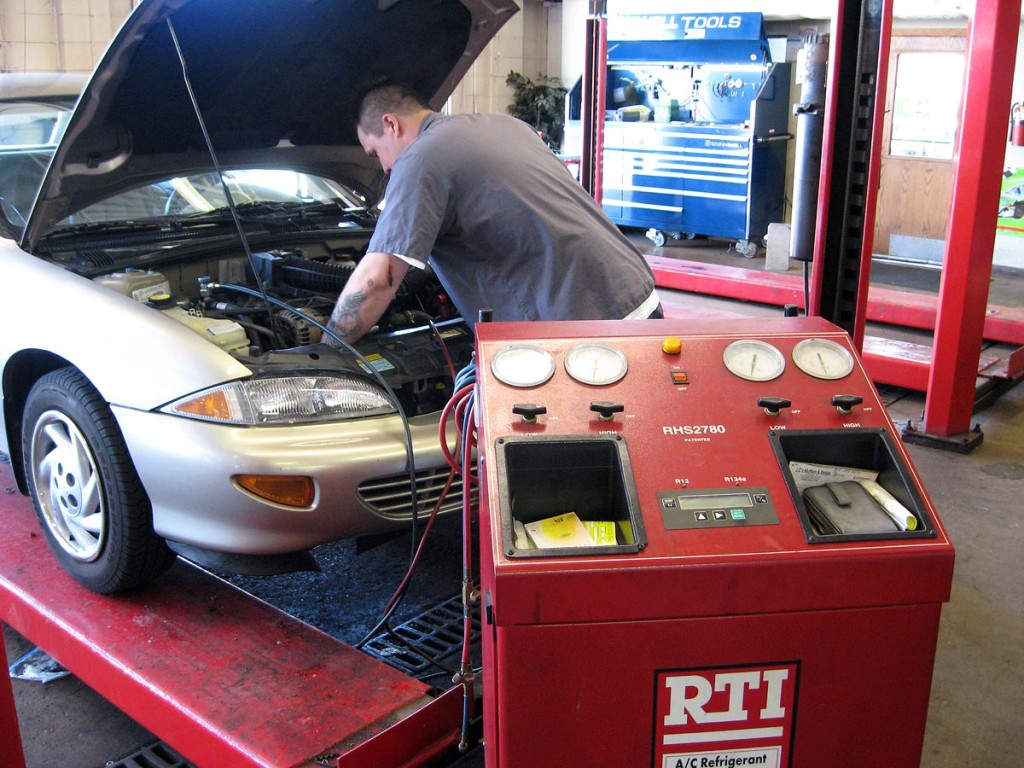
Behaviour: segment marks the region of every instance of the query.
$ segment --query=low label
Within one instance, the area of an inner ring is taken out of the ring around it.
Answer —
[[[788,768],[790,761],[799,667],[796,661],[776,664],[697,670],[664,670],[656,672],[655,685],[653,768],[736,768],[751,766],[774,768]]]

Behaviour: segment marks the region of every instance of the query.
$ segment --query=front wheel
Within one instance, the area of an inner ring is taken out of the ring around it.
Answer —
[[[173,563],[174,555],[153,531],[151,507],[110,408],[86,378],[72,367],[45,374],[33,387],[26,402],[22,432],[24,467],[33,502],[49,545],[64,568],[81,583],[94,591],[106,594],[137,587],[157,577]]]

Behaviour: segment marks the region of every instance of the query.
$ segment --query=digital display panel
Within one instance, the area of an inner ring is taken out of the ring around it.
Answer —
[[[694,495],[681,496],[677,498],[678,508],[685,510],[694,510],[714,508],[724,508],[747,507],[753,506],[750,495],[745,493],[734,493],[732,494]]]

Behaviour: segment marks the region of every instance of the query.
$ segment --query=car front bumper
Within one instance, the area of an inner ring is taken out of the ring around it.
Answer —
[[[405,430],[398,416],[385,416],[325,424],[237,427],[112,406],[135,465],[152,502],[155,532],[164,538],[207,549],[238,554],[263,555],[299,551],[334,540],[392,530],[403,525],[404,516],[379,512],[359,496],[359,484],[408,472]],[[231,479],[238,474],[306,475],[317,485],[314,502],[309,508],[290,508],[258,498],[237,486]],[[409,419],[416,470],[447,468],[438,437],[437,414]],[[449,445],[455,445],[455,429],[449,429]],[[420,507],[418,514],[425,517],[431,509]]]

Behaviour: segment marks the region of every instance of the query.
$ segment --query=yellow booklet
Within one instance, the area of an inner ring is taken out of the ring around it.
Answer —
[[[612,521],[582,521],[588,531],[595,545],[602,546],[613,546],[618,544],[616,531],[617,529],[616,523]]]
[[[569,512],[564,514],[549,518],[525,524],[525,530],[531,542],[538,548],[583,547],[590,547],[596,544],[584,524],[580,521],[575,512]]]

